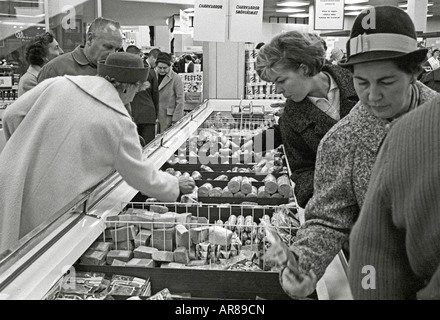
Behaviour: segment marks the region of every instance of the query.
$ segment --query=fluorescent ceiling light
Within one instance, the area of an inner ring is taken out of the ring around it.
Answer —
[[[278,3],[275,5],[280,6],[297,7],[305,6],[309,6],[310,4],[309,2],[301,1],[287,1],[289,2],[284,2]]]
[[[302,18],[308,18],[309,16],[309,14],[307,13],[297,13],[293,14],[287,16],[289,17]]]
[[[277,9],[276,12],[283,13],[292,13],[303,12],[306,10],[304,9],[288,8],[284,9]]]
[[[398,6],[402,8],[407,8],[408,6],[408,4],[406,3],[404,4],[399,4]],[[434,5],[433,4],[432,2],[428,2],[427,6],[429,7]]]
[[[351,5],[349,6],[345,6],[344,10],[352,10],[357,11],[361,10],[362,12],[362,10],[370,8],[370,6],[361,6],[355,5]]]
[[[369,0],[346,0],[345,3],[347,5],[356,4],[365,3],[369,2]]]
[[[346,12],[345,15],[350,16],[355,16],[359,15],[362,11],[349,11],[351,12]]]
[[[188,8],[183,10],[185,12],[193,12],[196,10],[193,8]]]

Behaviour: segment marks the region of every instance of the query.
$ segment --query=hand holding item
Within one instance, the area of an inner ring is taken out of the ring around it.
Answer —
[[[290,262],[288,262],[286,267],[280,271],[280,282],[283,289],[289,296],[294,297],[306,297],[313,293],[316,287],[317,281],[317,277],[312,269],[307,274],[301,273],[297,274],[291,269]],[[296,267],[292,269],[297,269]]]
[[[195,182],[193,178],[191,177],[184,176],[180,176],[178,177],[179,181],[179,185],[180,191],[182,194],[187,194],[192,193],[195,187]]]
[[[292,297],[306,297],[313,293],[316,287],[317,277],[313,271],[313,270],[307,273],[300,272],[296,258],[293,253],[288,248],[286,244],[282,240],[274,228],[263,221],[262,222],[266,232],[266,238],[271,244],[271,246],[266,253],[266,257],[271,260],[276,262],[279,266],[284,266],[280,272],[280,282],[283,289],[286,293]]]

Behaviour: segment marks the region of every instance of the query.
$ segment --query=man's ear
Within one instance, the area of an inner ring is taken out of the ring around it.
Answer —
[[[309,67],[307,65],[303,64],[301,64],[298,70],[298,72],[301,72],[299,73],[305,76],[309,76],[310,72]]]

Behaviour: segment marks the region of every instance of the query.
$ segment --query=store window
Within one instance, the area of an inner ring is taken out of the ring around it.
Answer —
[[[64,52],[70,52],[77,46],[84,43],[86,28],[97,15],[96,8],[96,0],[35,0],[5,1],[1,0],[0,5],[0,92],[0,108],[5,108],[9,103],[17,98],[18,81],[28,68],[26,60],[26,47],[35,36],[48,31],[52,33]]]

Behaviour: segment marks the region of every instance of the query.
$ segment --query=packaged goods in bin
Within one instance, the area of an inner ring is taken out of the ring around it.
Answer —
[[[151,296],[151,287],[149,279],[144,279],[136,277],[131,276],[119,275],[113,275],[111,279],[109,291],[109,295],[113,295],[118,296],[116,295],[129,296]]]
[[[265,113],[264,112],[264,105],[253,105],[251,101],[248,105],[235,105],[231,106],[231,115],[235,118],[263,118]]]

